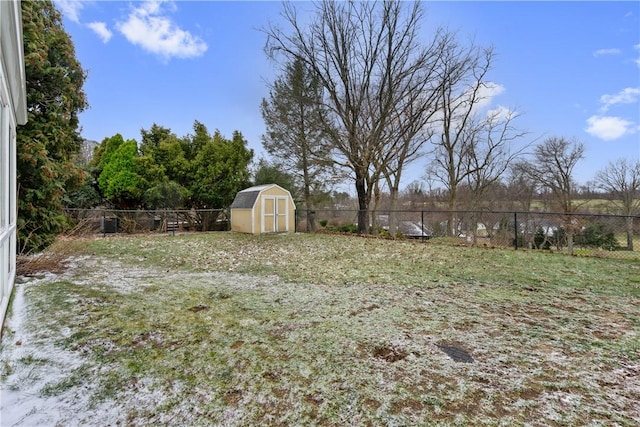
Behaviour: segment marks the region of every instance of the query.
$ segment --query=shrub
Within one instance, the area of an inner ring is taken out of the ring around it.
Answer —
[[[325,228],[326,231],[338,232],[349,233],[357,233],[358,230],[357,225],[353,224],[348,224],[344,225],[327,225]]]
[[[533,242],[534,248],[539,249],[549,250],[551,246],[551,242],[549,240],[542,227],[538,227],[534,236]]]
[[[613,251],[619,248],[618,242],[612,230],[608,228],[602,223],[595,223],[587,227],[582,231],[581,242],[584,246],[601,248],[605,250]]]
[[[377,228],[371,230],[371,234],[377,235],[380,237],[386,238],[390,238],[391,236],[389,231],[388,230],[381,227],[375,227]]]

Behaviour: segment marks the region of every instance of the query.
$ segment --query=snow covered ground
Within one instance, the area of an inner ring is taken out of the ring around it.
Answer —
[[[635,273],[629,263],[548,257],[534,253],[460,249],[360,239],[302,236],[253,238],[211,234],[174,238],[107,239],[93,242],[88,254],[75,255],[66,272],[22,279],[17,283],[0,348],[0,426],[294,425],[422,425],[437,421],[445,425],[637,425],[640,421],[640,355],[638,351],[640,303],[626,284]],[[473,357],[469,364],[454,361],[441,348],[461,347]],[[482,264],[500,273],[491,275]],[[513,270],[525,264],[529,270]]]
[[[29,324],[31,307],[26,303],[29,287],[59,279],[57,275],[47,274],[37,278],[21,278],[16,285],[11,310],[5,324],[5,331],[2,339],[0,363],[1,380],[0,405],[0,426],[55,426],[88,425],[100,426],[113,424],[120,418],[117,405],[106,403],[93,408],[89,403],[92,386],[91,378],[87,378],[82,387],[72,387],[66,392],[49,396],[46,387],[58,383],[86,362],[85,358],[76,352],[65,351],[54,343],[62,337],[41,333],[48,326]],[[62,333],[71,334],[70,330],[66,327]]]

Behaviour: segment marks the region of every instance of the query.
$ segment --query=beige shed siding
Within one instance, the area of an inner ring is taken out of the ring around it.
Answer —
[[[252,221],[252,210],[234,209],[232,213],[231,229],[233,231],[245,233],[252,233]]]
[[[234,231],[257,234],[279,232],[291,232],[295,231],[295,205],[288,191],[276,185],[268,186],[252,187],[242,191],[244,198],[237,197],[237,200],[243,200],[244,204],[248,200],[255,198],[252,210],[246,205],[237,205],[247,209],[232,208],[231,214],[232,230]],[[247,200],[252,191],[260,191],[256,198],[255,196]]]

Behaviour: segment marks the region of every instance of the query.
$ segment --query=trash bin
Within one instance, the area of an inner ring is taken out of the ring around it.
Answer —
[[[152,231],[158,230],[161,226],[162,222],[162,218],[158,215],[154,216],[151,228],[151,232]]]
[[[102,217],[101,220],[101,225],[100,229],[101,233],[117,233],[118,225],[118,218],[116,217]]]

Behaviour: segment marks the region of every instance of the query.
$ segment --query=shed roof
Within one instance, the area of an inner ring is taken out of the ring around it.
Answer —
[[[239,192],[238,192],[233,202],[230,207],[232,209],[252,209],[259,194],[260,194],[260,190],[246,192],[248,191],[244,190]]]
[[[254,205],[259,194],[264,190],[277,186],[276,184],[267,184],[265,185],[260,185],[247,188],[238,192],[233,202],[230,207],[232,209],[252,209]]]

